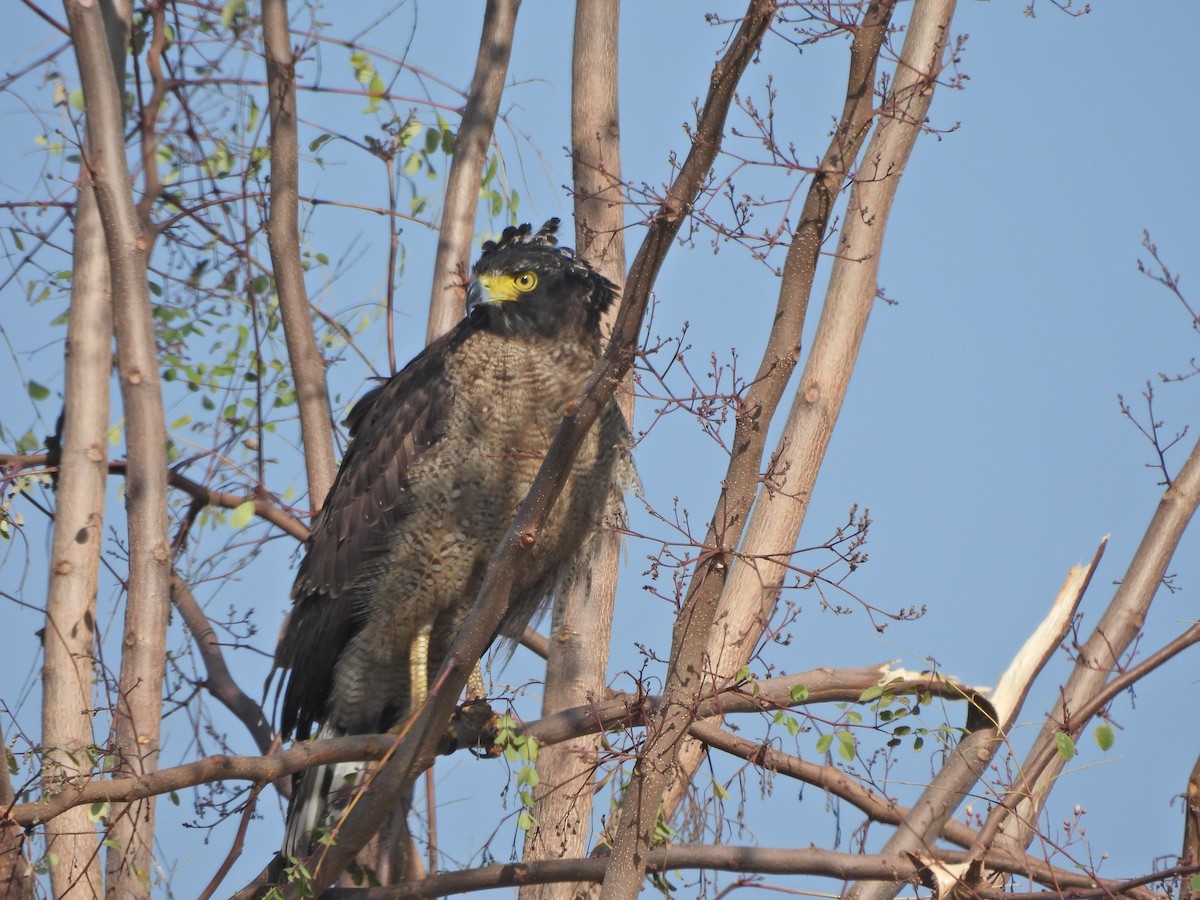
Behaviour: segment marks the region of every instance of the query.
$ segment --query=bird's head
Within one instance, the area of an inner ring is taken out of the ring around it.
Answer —
[[[535,233],[529,224],[506,228],[499,240],[484,242],[481,255],[472,270],[472,277],[467,293],[467,312],[485,326],[507,334],[557,334],[573,326],[598,334],[600,317],[616,298],[616,287],[571,250],[557,245],[556,233],[561,220],[553,217]]]

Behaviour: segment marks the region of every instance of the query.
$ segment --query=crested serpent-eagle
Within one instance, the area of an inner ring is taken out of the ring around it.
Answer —
[[[616,287],[570,250],[556,246],[557,218],[535,231],[528,225],[506,228],[498,241],[485,242],[467,291],[467,316],[387,381],[362,397],[348,417],[351,441],[328,497],[315,521],[292,592],[294,604],[276,651],[277,668],[289,670],[281,707],[280,732],[300,739],[387,731],[416,709],[474,604],[488,562],[527,493],[567,407],[591,373],[600,352],[600,319],[615,298]],[[591,549],[607,513],[617,513],[627,472],[627,426],[615,401],[610,400],[582,445],[560,497],[516,577],[501,634],[514,641],[551,595],[590,573]],[[284,856],[307,856],[313,828],[329,822],[329,799],[360,767],[328,766],[308,770],[298,780],[289,811]]]

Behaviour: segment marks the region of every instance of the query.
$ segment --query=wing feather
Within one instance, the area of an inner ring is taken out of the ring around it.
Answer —
[[[409,510],[409,472],[415,461],[441,438],[453,395],[445,376],[444,355],[469,333],[466,321],[422,352],[400,372],[362,397],[346,417],[352,439],[322,510],[316,518],[292,591],[294,607],[287,621],[276,652],[276,666],[291,669],[281,706],[280,733],[306,739],[315,723],[322,722],[338,658],[364,622],[352,589],[357,575],[388,550],[387,536],[400,527]]]

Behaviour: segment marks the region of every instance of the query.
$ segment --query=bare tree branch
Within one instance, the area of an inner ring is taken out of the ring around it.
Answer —
[[[697,721],[689,729],[692,736],[708,746],[749,761],[764,769],[811,784],[853,805],[874,821],[899,826],[910,813],[909,809],[874,793],[836,767],[815,764],[767,745],[735,736],[711,721]],[[949,820],[943,826],[940,836],[963,847],[970,847],[977,836],[976,831],[957,821]]]
[[[738,411],[730,460],[706,541],[712,546],[735,546],[750,525],[742,549],[745,555],[734,559],[722,596],[707,650],[714,673],[725,678],[748,662],[763,633],[789,569],[754,556],[794,548],[823,453],[818,453],[809,468],[789,472],[789,489],[784,496],[765,489],[760,478],[768,430],[798,360],[805,321],[824,240],[836,202],[869,131],[874,115],[874,91],[877,63],[895,7],[895,0],[874,0],[854,30],[844,105],[838,126],[811,181],[801,216],[787,254],[772,330],[758,370]],[[686,740],[680,751],[679,773],[663,802],[663,816],[671,817],[704,757],[703,745]],[[854,362],[850,358],[838,381],[822,376],[834,393],[845,388]],[[777,452],[785,452],[798,437],[790,433],[781,438]],[[769,508],[791,511],[786,518],[770,517]]]
[[[332,419],[325,377],[325,363],[316,341],[301,263],[297,212],[299,188],[295,82],[295,61],[290,40],[286,0],[262,0],[262,18],[269,93],[271,179],[270,184],[270,211],[267,225],[268,241],[300,417],[310,501],[314,515],[320,509],[332,484],[335,471]]]
[[[691,869],[769,874],[804,874],[844,881],[855,879],[916,881],[922,866],[907,857],[837,852],[818,848],[791,849],[738,846],[684,845],[648,850],[645,863],[647,871],[658,872]],[[569,881],[601,881],[612,861],[602,858],[517,862],[431,876],[425,879],[385,888],[336,888],[321,895],[332,900],[392,900],[437,897],[501,887]],[[1114,896],[1124,893],[1145,900],[1156,900],[1152,892],[1135,889],[1153,878],[1124,882],[1098,879],[1087,874],[1057,869],[1030,859],[1038,873],[1032,876],[1061,890],[1093,889],[1099,884],[1103,892],[1097,896]],[[987,863],[998,871],[1029,875],[1028,858],[994,854]],[[966,852],[941,851],[936,857],[941,861],[957,864],[967,858]]]
[[[481,179],[507,73],[519,0],[487,0],[476,66],[462,115],[449,172],[432,282],[427,344],[446,332],[462,317],[465,307],[465,285],[462,278],[470,266],[471,246]]]
[[[13,806],[9,815],[22,827],[50,820],[79,805],[99,802],[128,802],[212,781],[243,780],[265,783],[315,765],[337,762],[384,759],[398,748],[396,735],[360,735],[304,742],[266,756],[212,756],[187,764],[142,775],[128,775],[62,786],[34,801]],[[853,702],[869,687],[884,685],[895,696],[922,694],[950,700],[972,700],[979,691],[946,678],[929,674],[917,676],[883,665],[850,669],[819,669],[755,683],[752,689],[735,688],[701,700],[696,709],[699,718],[740,713],[755,713],[832,702]],[[626,695],[560,712],[522,727],[518,733],[530,736],[541,746],[550,746],[584,735],[601,733],[617,727],[640,728],[663,708],[663,696]],[[806,685],[805,699],[793,700],[796,684]]]
[[[244,724],[262,753],[268,753],[274,740],[272,729],[266,722],[260,706],[239,688],[225,664],[224,657],[210,623],[188,585],[178,575],[173,575],[170,583],[171,599],[193,637],[206,669],[205,688]]]
[[[309,530],[303,523],[264,496],[258,495],[247,496],[211,489],[175,471],[169,471],[168,476],[169,485],[182,491],[205,505],[229,509],[234,509],[248,502],[253,502],[255,515],[275,525],[282,531],[302,541],[307,539]],[[15,470],[31,468],[44,468],[54,470],[60,466],[61,454],[54,452],[36,454],[0,454],[0,467]],[[125,460],[114,460],[106,463],[108,474],[125,475],[129,469]]]

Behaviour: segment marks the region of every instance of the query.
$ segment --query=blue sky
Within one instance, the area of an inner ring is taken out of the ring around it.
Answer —
[[[972,684],[991,685],[1043,614],[1071,564],[1090,558],[1103,534],[1113,538],[1083,606],[1085,636],[1120,578],[1160,495],[1150,447],[1118,410],[1118,393],[1144,413],[1139,397],[1148,378],[1188,370],[1198,339],[1178,301],[1136,271],[1145,228],[1188,288],[1195,269],[1200,182],[1190,169],[1199,134],[1191,103],[1200,69],[1193,47],[1200,11],[1192,2],[1094,3],[1091,15],[1071,19],[1043,1],[1029,19],[1017,3],[962,1],[953,31],[968,36],[961,64],[965,89],[935,96],[931,123],[948,133],[920,140],[892,214],[879,280],[896,305],[878,304],[800,543],[820,543],[854,503],[871,510],[870,562],[848,582],[854,592],[884,610],[925,604],[925,617],[876,633],[863,613],[834,617],[803,592],[790,646],[773,650],[773,662],[787,670],[899,660],[913,668],[936,666]],[[1087,809],[1085,855],[1110,854],[1101,871],[1113,875],[1145,873],[1156,855],[1177,851],[1182,832],[1178,795],[1200,748],[1194,658],[1175,660],[1113,706],[1118,744],[1105,755],[1086,739],[1047,815],[1052,831],[1079,804]],[[622,122],[624,175],[629,183],[659,185],[669,177],[668,153],[687,151],[685,128],[727,31],[704,23],[708,4],[627,4],[622,24]],[[570,6],[527,0],[521,9],[504,112],[515,130],[500,132],[524,218],[568,217]],[[674,250],[657,285],[656,333],[671,335],[686,321],[693,365],[737,349],[743,371],[755,367],[779,283],[774,274],[731,245],[714,252],[703,236]],[[831,40],[797,54],[776,37],[742,84],[760,105],[769,73],[779,91],[777,126],[804,159],[818,157],[841,101],[846,44]],[[461,87],[469,80],[483,4],[402,4],[371,41],[396,53],[413,36],[408,60]],[[648,502],[665,509],[677,496],[698,524],[710,513],[722,456],[680,417],[665,421],[636,452]],[[329,303],[374,302],[381,296],[386,232],[377,217],[322,207],[312,217],[313,238],[332,259],[359,253],[349,273],[328,288]],[[454,857],[464,865],[497,816],[479,816],[479,803],[499,803],[505,774],[468,758],[439,763],[443,835],[454,835]],[[671,609],[639,589],[649,545],[633,541],[618,602],[613,675],[640,666],[635,640],[668,650]],[[763,845],[827,843],[836,828],[818,795],[779,780],[752,828]],[[217,608],[254,599],[265,649],[287,602],[289,550],[277,541],[260,561],[220,591]],[[0,319],[13,350],[0,361],[6,380],[51,369],[60,336],[9,290]],[[433,240],[414,226],[403,234],[408,260],[400,288],[399,356],[410,358],[422,340]],[[37,679],[33,640],[39,616],[0,604],[1,620],[20,637],[0,676],[0,697],[35,729],[36,700],[15,703]],[[380,204],[380,171],[349,150],[330,147],[329,165],[301,173],[313,195]],[[1195,618],[1198,542],[1192,534],[1175,557],[1180,592],[1158,597],[1142,646],[1153,650]],[[167,826],[161,838],[177,896],[193,895],[228,846],[233,828],[217,829],[209,845]],[[29,196],[37,152],[21,105],[0,94],[7,130],[0,195]],[[57,41],[24,8],[13,11],[0,50],[13,67],[27,63]],[[43,539],[35,534],[28,549],[3,557],[0,589],[37,598],[44,584]],[[301,95],[301,118],[310,123],[338,119],[350,135],[368,132],[372,122],[343,97]],[[1156,385],[1156,413],[1173,433],[1195,416],[1197,384]],[[1027,703],[1022,721],[1037,723],[1069,669],[1060,653]],[[1,418],[11,430],[46,429],[22,393]],[[280,825],[269,802],[251,835],[258,849],[276,844]],[[350,364],[331,378],[344,403],[358,391],[365,371]],[[767,173],[746,183],[766,192],[792,189],[781,173]],[[225,883],[231,886],[254,869],[262,854],[250,853]],[[491,848],[503,860],[512,844],[511,821]],[[250,692],[260,683],[262,660],[245,659]],[[325,49],[323,67],[348,67],[347,54]],[[519,653],[508,678],[537,677]],[[381,331],[363,340],[386,368]],[[163,818],[191,816],[187,798],[179,810],[162,803]],[[812,759],[815,736],[803,736],[793,749]],[[306,124],[301,145],[321,133]],[[642,232],[628,230],[630,254]],[[739,4],[713,7],[733,17]]]

